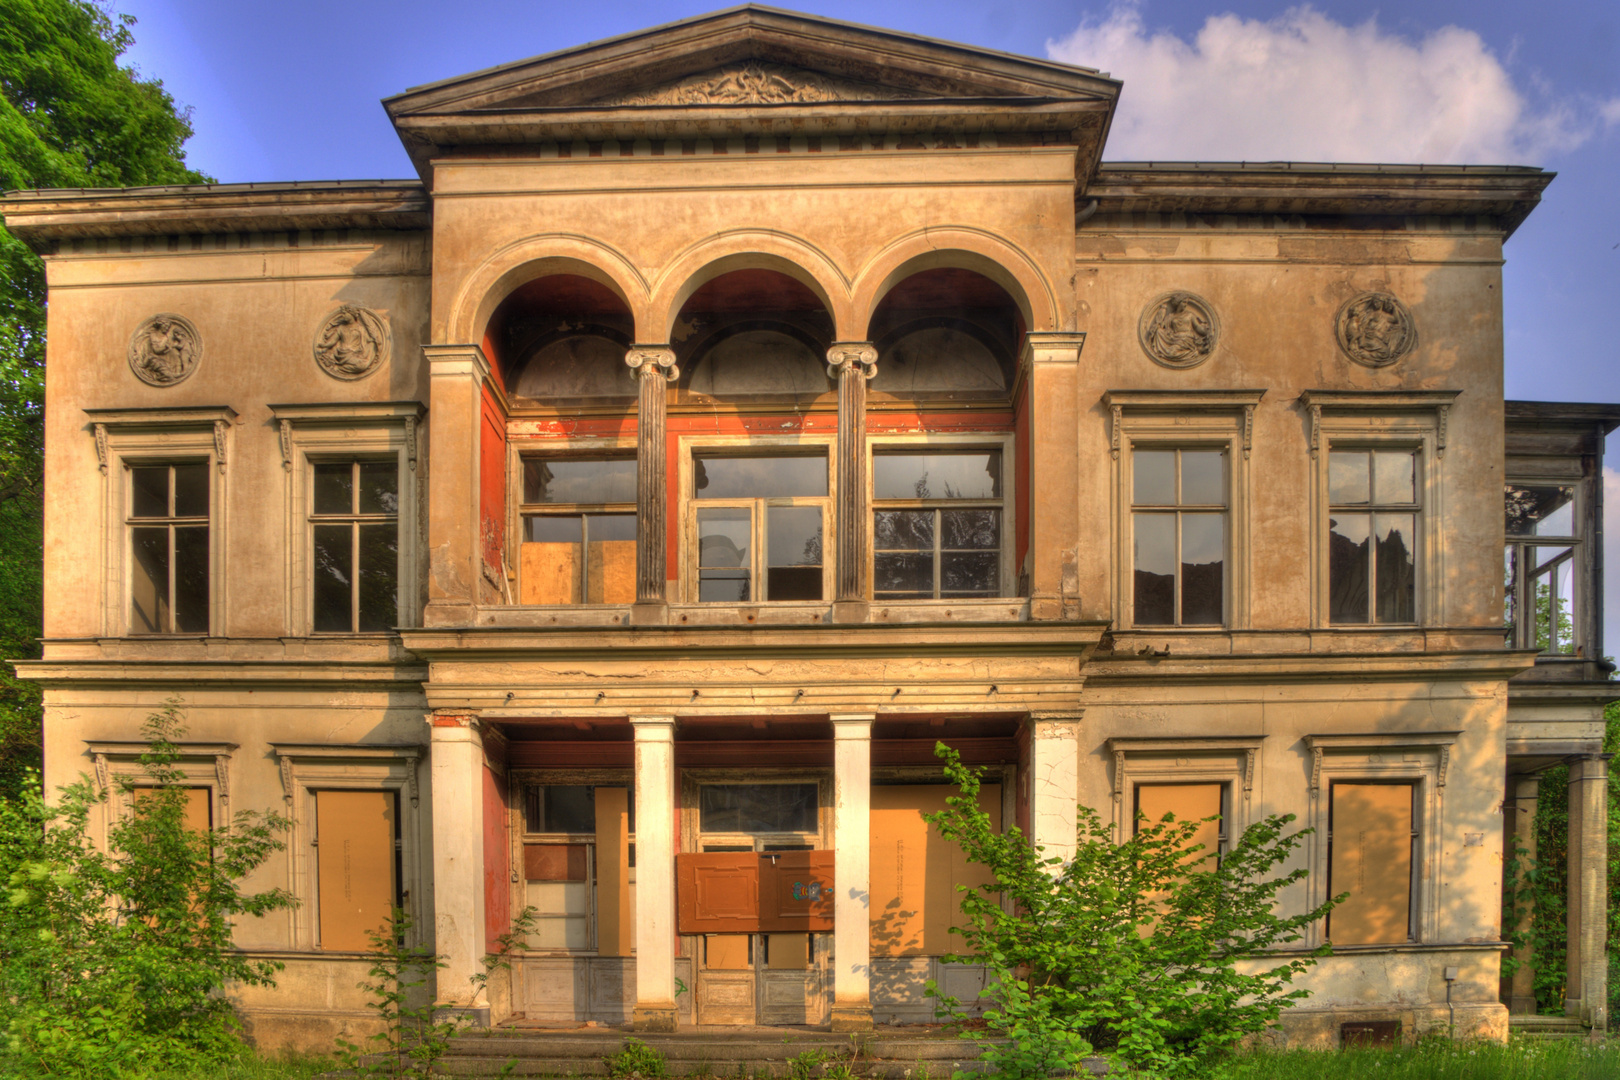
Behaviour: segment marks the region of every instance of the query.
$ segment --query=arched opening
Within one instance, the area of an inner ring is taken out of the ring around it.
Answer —
[[[722,273],[697,288],[680,308],[670,338],[683,374],[679,385],[684,399],[693,401],[716,400],[736,401],[812,397],[833,392],[826,374],[826,354],[834,336],[833,320],[821,298],[801,281],[775,269],[747,268]]]
[[[878,349],[878,371],[869,392],[902,400],[965,401],[1006,398],[1013,383],[1018,354],[1026,327],[1018,304],[1002,285],[975,271],[943,266],[910,274],[886,293],[873,314],[868,335]]]
[[[532,280],[514,290],[494,310],[485,333],[485,347],[509,396],[520,403],[629,404],[637,394],[634,374],[625,362],[625,354],[634,337],[633,315],[624,300],[603,283],[577,274],[553,274]]]

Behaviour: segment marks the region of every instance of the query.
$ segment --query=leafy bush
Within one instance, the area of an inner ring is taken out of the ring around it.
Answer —
[[[618,1080],[660,1080],[668,1075],[667,1061],[664,1054],[638,1039],[631,1037],[624,1040],[620,1050],[614,1055],[603,1058],[609,1076]]]
[[[31,1075],[136,1077],[152,1070],[193,1068],[232,1057],[241,1050],[230,1005],[220,993],[227,983],[270,985],[279,963],[249,960],[232,949],[232,921],[241,916],[258,917],[294,904],[285,890],[244,893],[238,883],[283,845],[277,836],[287,823],[277,816],[240,811],[228,825],[205,833],[185,827],[186,792],[174,740],[184,734],[179,707],[173,700],[144,722],[150,748],[141,756],[143,797],[133,797],[137,784],[124,778],[116,783],[129,809],[108,827],[105,851],[95,845],[87,833],[91,814],[109,799],[86,779],[61,790],[56,805],[47,807],[33,784],[15,799],[0,801],[0,880],[6,887],[0,933],[0,1063]]]
[[[1308,994],[1289,985],[1329,949],[1273,954],[1300,941],[1307,925],[1324,917],[1336,901],[1290,917],[1276,914],[1278,893],[1306,877],[1306,869],[1284,870],[1308,831],[1286,833],[1293,816],[1272,816],[1250,826],[1213,871],[1193,872],[1187,868],[1200,822],[1150,822],[1118,843],[1094,810],[1079,807],[1076,855],[1067,863],[1028,843],[1016,827],[999,834],[978,805],[979,775],[940,743],[947,778],[962,791],[928,819],[971,860],[992,870],[993,884],[960,888],[966,950],[949,960],[986,964],[992,980],[985,1017],[991,1032],[1012,1037],[1011,1044],[985,1052],[1004,1075],[1032,1078],[1074,1067],[1090,1047],[1110,1050],[1142,1076],[1202,1076],[1228,1049],[1273,1025],[1283,1009]]]

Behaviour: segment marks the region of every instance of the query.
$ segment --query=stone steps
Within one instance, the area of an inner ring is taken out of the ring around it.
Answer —
[[[1535,1042],[1590,1038],[1590,1030],[1576,1018],[1560,1016],[1522,1015],[1510,1017],[1509,1024],[1511,1036]]]

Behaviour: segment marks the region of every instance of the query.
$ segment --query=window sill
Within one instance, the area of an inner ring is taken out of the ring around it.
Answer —
[[[884,624],[959,623],[989,624],[1029,622],[1029,601],[1025,598],[1005,598],[897,601],[870,601],[867,623]],[[834,605],[827,602],[769,602],[757,604],[669,603],[667,624],[693,626],[779,626],[834,623]],[[630,605],[505,605],[480,608],[475,619],[478,626],[517,627],[587,627],[630,626]]]

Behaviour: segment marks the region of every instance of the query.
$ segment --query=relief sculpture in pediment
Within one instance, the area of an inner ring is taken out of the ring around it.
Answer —
[[[827,76],[813,71],[759,62],[748,63],[706,72],[654,87],[605,98],[595,104],[606,106],[644,106],[806,104],[841,101],[870,101],[914,96],[909,93]]]

